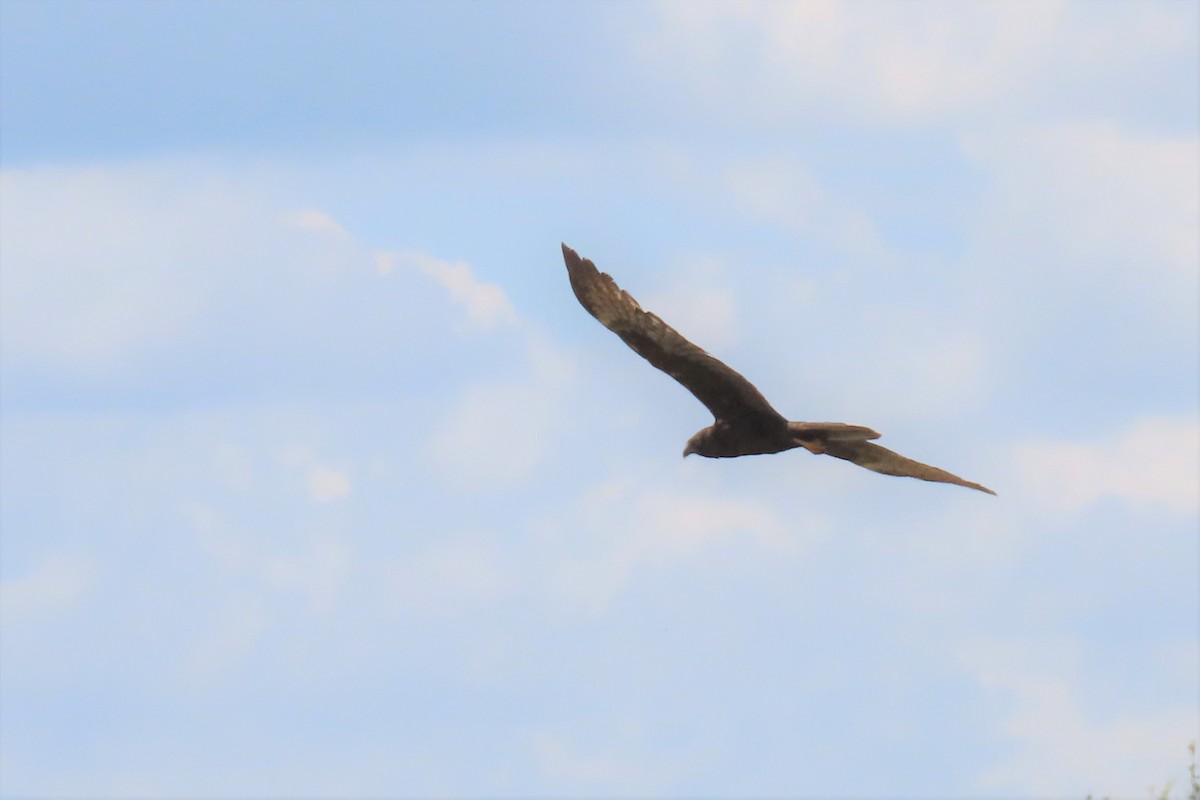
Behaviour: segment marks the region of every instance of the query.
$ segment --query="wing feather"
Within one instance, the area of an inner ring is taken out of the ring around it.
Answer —
[[[608,274],[600,272],[590,260],[582,258],[564,243],[562,249],[574,293],[585,309],[602,324],[621,338],[631,349],[684,386],[712,412],[715,418],[736,425],[779,425],[787,422],[747,379],[685,338],[654,314],[643,310],[632,296],[620,288]]]
[[[967,481],[944,470],[907,458],[879,445],[867,441],[837,440],[823,441],[825,453],[856,464],[867,469],[888,475],[911,477],[926,481],[947,483],[970,488],[993,495],[995,492],[977,483]]]

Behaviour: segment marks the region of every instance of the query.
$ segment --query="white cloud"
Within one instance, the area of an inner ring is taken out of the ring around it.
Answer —
[[[1189,320],[1195,317],[1196,265],[1200,260],[1200,192],[1200,142],[1193,138],[1166,138],[1126,133],[1109,126],[1074,124],[1041,129],[1013,129],[965,138],[966,155],[991,174],[990,198],[981,212],[982,250],[999,250],[1014,262],[1005,265],[1005,271],[1031,274],[1024,287],[1052,285],[1058,273],[1077,281],[1111,281],[1126,301],[1134,299],[1177,311],[1185,307]]]
[[[1077,97],[1079,83],[1139,73],[1145,59],[1167,52],[1186,52],[1192,41],[1187,10],[1144,4],[1115,4],[1096,13],[1096,5],[1049,1],[992,3],[926,2],[917,14],[906,4],[825,0],[791,3],[694,3],[658,2],[658,24],[648,27],[634,43],[635,51],[669,81],[690,90],[692,102],[715,113],[771,123],[839,112],[872,120],[908,122],[1034,107],[1047,96],[1067,105]]]
[[[728,168],[725,177],[733,198],[747,209],[790,228],[807,227],[826,205],[827,195],[812,174],[791,159],[775,158],[741,162]]]
[[[333,467],[320,461],[309,447],[296,445],[284,450],[280,456],[281,463],[287,467],[301,470],[304,475],[304,485],[310,498],[317,502],[328,503],[343,500],[351,493],[352,483],[347,470]]]
[[[993,379],[992,361],[978,337],[951,323],[927,321],[922,328],[915,315],[892,315],[886,319],[876,314],[864,327],[855,341],[860,350],[852,356],[842,356],[841,369],[850,357],[855,367],[839,377],[839,385],[826,390],[838,398],[837,404],[846,415],[875,419],[875,425],[883,426],[882,414],[893,421],[900,418],[935,419],[947,414],[955,414],[985,400]],[[878,427],[885,436],[890,432],[883,427]]]
[[[832,195],[803,164],[792,157],[775,156],[738,161],[726,169],[723,176],[724,187],[736,204],[752,216],[774,223],[786,230],[799,232],[858,257],[875,261],[887,260],[888,254],[870,218]]]
[[[370,264],[369,255],[328,214],[312,210],[280,217],[274,200],[251,191],[240,179],[220,177],[185,161],[164,161],[129,165],[73,169],[43,168],[0,172],[0,255],[4,268],[0,307],[0,347],[6,366],[18,365],[44,374],[59,371],[88,375],[115,373],[146,357],[168,351],[202,330],[219,341],[225,325],[258,326],[266,308],[301,327],[311,322],[309,297],[328,295],[332,281],[353,273],[347,266]]]
[[[720,259],[710,256],[690,257],[674,270],[669,290],[649,293],[642,306],[651,310],[691,340],[712,352],[732,345],[737,340],[737,316],[732,293],[725,285],[724,266]]]
[[[1056,3],[1016,4],[929,4],[920,15],[890,3],[845,3],[830,0],[826,2],[701,4],[668,2],[659,4],[662,27],[654,31],[661,60],[684,66],[696,87],[714,83],[723,99],[739,100],[760,113],[777,117],[795,115],[814,103],[832,103],[861,114],[903,119],[942,113],[950,109],[989,100],[1026,75],[1036,57],[1049,48],[1058,8]]]
[[[436,281],[448,290],[456,302],[464,307],[471,322],[481,328],[488,329],[514,324],[517,318],[515,312],[501,288],[494,284],[482,283],[475,278],[469,265],[463,262],[452,263],[435,258],[423,253],[409,251],[402,253],[394,254],[393,258],[413,266]]]
[[[189,509],[188,517],[204,551],[229,570],[252,575],[260,586],[271,590],[296,592],[308,598],[312,610],[318,614],[326,614],[338,603],[342,588],[353,567],[352,551],[341,539],[330,536],[315,536],[303,540],[299,549],[295,543],[288,543],[286,549],[267,550],[245,534],[232,519],[210,507],[201,505]]]
[[[522,482],[548,454],[551,421],[545,388],[536,381],[518,383],[470,387],[429,440],[429,453],[439,468],[478,488],[486,488]]]
[[[470,386],[429,437],[427,451],[436,466],[463,486],[475,490],[484,490],[517,484],[527,479],[549,454],[556,434],[562,429],[565,413],[563,398],[574,371],[573,364],[560,354],[531,337],[527,341],[528,373],[523,378],[509,382]]]
[[[802,526],[782,522],[771,507],[751,498],[723,497],[665,488],[657,481],[626,479],[609,481],[591,490],[571,512],[570,542],[555,542],[561,555],[551,566],[551,590],[570,604],[598,612],[604,611],[639,570],[697,559],[717,541],[740,540],[752,548],[767,550],[786,557],[796,556],[824,535],[827,525],[823,520],[809,516]]]
[[[755,501],[738,499],[720,499],[704,495],[681,495],[656,493],[643,496],[639,509],[640,523],[652,536],[635,544],[644,553],[690,552],[722,536],[741,534],[770,549],[785,551],[793,549],[797,543],[771,509]]]
[[[313,541],[307,552],[293,555],[272,555],[259,558],[256,568],[266,582],[274,588],[296,590],[308,596],[314,610],[319,613],[326,613],[335,605],[340,595],[341,589],[351,569],[352,560],[349,548],[337,539],[322,537]]]
[[[78,603],[89,589],[95,577],[95,568],[88,562],[80,558],[61,555],[47,556],[29,575],[0,582],[0,611],[8,622],[25,618],[40,612],[67,609]]]
[[[349,495],[351,488],[350,478],[345,473],[323,465],[315,465],[309,469],[307,481],[309,493],[314,500],[325,503],[343,499]]]
[[[398,261],[398,256],[394,252],[379,250],[374,253],[374,261],[377,272],[382,276],[386,276],[392,273]]]
[[[229,209],[202,208],[208,198],[169,196],[158,176],[143,173],[121,174],[106,169],[7,171],[0,175],[0,205],[4,234],[0,241],[0,259],[4,266],[4,290],[0,295],[0,319],[6,360],[33,361],[89,371],[106,368],[183,332],[194,318],[199,306],[199,286],[177,267],[183,253],[197,246],[205,221],[220,235],[228,233]]]
[[[1025,484],[1026,491],[1044,505],[1061,511],[1075,512],[1106,496],[1115,496],[1134,504],[1157,506],[1179,514],[1195,514],[1200,508],[1200,420],[1189,416],[1162,416],[1137,419],[1125,429],[1098,440],[1088,442],[1046,441],[1028,442],[1013,448],[1014,471]]]
[[[328,213],[313,209],[309,209],[284,213],[280,218],[289,224],[303,229],[320,232],[340,238],[350,238],[350,234]]]
[[[1186,744],[1195,738],[1195,712],[1184,697],[1173,707],[1139,716],[1091,714],[1077,696],[1082,662],[1078,648],[1061,640],[1032,642],[978,639],[961,646],[958,659],[973,675],[983,689],[1011,697],[1010,711],[999,724],[1001,734],[1015,743],[1011,754],[979,777],[977,789],[991,793],[1056,796],[1092,794],[1096,796],[1144,796],[1172,779],[1177,787],[1182,784]]]
[[[631,760],[626,754],[610,752],[588,752],[581,748],[570,745],[562,735],[549,731],[541,731],[533,737],[533,746],[538,766],[552,786],[561,786],[564,793],[576,793],[581,791],[628,794],[659,793],[650,788],[662,784],[668,772],[661,763],[651,768]],[[617,741],[628,741],[628,738],[615,737]]]

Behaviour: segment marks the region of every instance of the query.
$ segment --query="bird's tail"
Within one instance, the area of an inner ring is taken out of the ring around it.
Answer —
[[[788,422],[789,432],[797,442],[802,443],[838,442],[845,441],[862,441],[880,438],[879,433],[868,427],[843,423],[821,422]]]

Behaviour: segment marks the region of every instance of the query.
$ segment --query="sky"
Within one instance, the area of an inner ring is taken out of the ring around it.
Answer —
[[[1200,738],[1200,77],[1200,6],[1191,2],[372,2],[0,1],[0,795],[7,797],[1060,796],[1186,795],[1188,742]],[[681,459],[684,442],[711,420],[703,406],[590,318],[571,295],[559,243],[574,247],[684,334],[749,377],[786,417],[870,425],[889,447],[993,488],[998,496],[871,473],[806,451],[731,460]]]

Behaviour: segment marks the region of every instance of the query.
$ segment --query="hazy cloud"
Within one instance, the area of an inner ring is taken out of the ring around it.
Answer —
[[[332,235],[339,238],[350,238],[349,233],[328,213],[313,209],[287,212],[280,217],[287,223],[297,227]]]
[[[239,347],[263,348],[263,333],[312,326],[314,311],[331,296],[334,283],[370,266],[370,256],[328,213],[312,210],[280,215],[274,200],[228,176],[214,176],[184,159],[105,167],[10,170],[0,173],[0,206],[4,231],[0,251],[4,266],[4,290],[0,295],[0,349],[5,365],[45,375],[60,372],[90,376],[110,374],[201,339],[220,348],[222,337],[242,333]]]
[[[340,469],[329,465],[318,459],[310,448],[300,445],[295,445],[285,449],[279,458],[284,466],[301,471],[304,477],[304,484],[310,498],[317,502],[326,503],[343,500],[351,493],[352,485],[349,474],[344,468]]]
[[[745,213],[776,225],[785,230],[803,234],[807,239],[822,242],[854,256],[886,262],[890,258],[869,216],[830,193],[801,161],[789,155],[738,160],[724,171],[722,188]]]
[[[731,346],[738,338],[738,323],[733,291],[729,287],[722,259],[711,256],[691,256],[669,270],[669,290],[646,293],[641,305],[657,314],[691,340],[711,351]]]
[[[179,335],[191,325],[200,306],[201,285],[177,265],[186,253],[212,256],[212,249],[204,244],[205,235],[226,236],[239,224],[236,204],[197,192],[179,194],[162,175],[151,169],[117,170],[94,168],[5,171],[0,176],[0,197],[4,234],[0,241],[0,258],[4,266],[4,290],[0,295],[0,333],[5,361],[90,372],[105,370]]]
[[[991,175],[988,199],[980,218],[980,249],[997,250],[1006,256],[1005,272],[1036,275],[1035,285],[1058,285],[1062,278],[1105,284],[1125,302],[1136,301],[1194,320],[1198,287],[1195,266],[1200,260],[1200,195],[1194,189],[1200,178],[1200,146],[1194,138],[1167,138],[1131,133],[1103,124],[1072,124],[1033,129],[1017,129],[967,137],[963,142],[967,156]]]
[[[1200,421],[1191,416],[1155,416],[1138,419],[1124,429],[1094,441],[1034,441],[1017,445],[1013,454],[1015,471],[1026,484],[1026,490],[1044,505],[1061,511],[1074,512],[1106,496],[1115,496],[1134,504],[1156,506],[1178,514],[1195,514],[1200,508]]]
[[[324,465],[314,465],[308,471],[308,488],[311,497],[319,502],[329,502],[343,499],[350,493],[351,485],[350,479],[345,473]]]
[[[552,786],[569,787],[571,794],[583,791],[595,793],[638,794],[647,793],[648,787],[669,785],[664,779],[670,771],[661,764],[653,766],[631,759],[627,752],[591,752],[569,745],[562,736],[550,731],[542,731],[533,737],[533,746],[538,766]]]
[[[702,558],[705,549],[719,541],[740,540],[752,548],[775,552],[782,557],[796,556],[823,536],[827,524],[812,515],[806,516],[803,535],[780,519],[771,505],[750,498],[699,494],[671,488],[670,481],[617,479],[592,488],[578,503],[571,518],[583,522],[570,528],[577,542],[562,549],[552,567],[552,590],[568,601],[595,612],[603,612],[638,570]],[[585,552],[578,556],[577,547]]]
[[[1078,646],[1066,641],[1021,641],[978,638],[959,648],[959,658],[984,689],[1004,695],[1011,705],[999,731],[1015,745],[1011,755],[979,777],[977,789],[991,793],[1018,793],[1024,795],[1059,796],[1084,790],[1098,796],[1144,796],[1154,785],[1160,791],[1169,780],[1181,786],[1187,741],[1195,738],[1195,714],[1185,701],[1144,716],[1114,715],[1087,707],[1078,693],[1086,663]]]
[[[94,580],[95,569],[89,562],[81,558],[62,555],[52,555],[43,559],[33,571],[23,577],[13,578],[0,582],[0,611],[8,622],[13,622],[41,612],[67,609],[75,605],[83,597]]]
[[[484,329],[491,329],[504,325],[510,325],[516,322],[516,314],[501,288],[495,284],[483,283],[475,278],[469,265],[463,262],[447,262],[422,253],[410,251],[394,255],[396,260],[415,266],[418,270],[432,278],[448,290],[456,302],[463,306],[472,323]]]
[[[327,613],[336,605],[343,585],[353,565],[352,551],[339,537],[296,532],[296,541],[270,543],[256,540],[236,518],[205,505],[197,505],[189,509],[187,516],[203,551],[228,570],[252,576],[260,587],[276,591],[296,592],[308,598],[312,610],[319,614]]]
[[[1060,2],[927,3],[919,14],[897,3],[816,0],[800,3],[717,3],[657,2],[657,20],[632,41],[636,53],[653,64],[669,87],[684,87],[694,105],[724,115],[751,116],[765,125],[820,115],[824,120],[832,109],[852,118],[901,124],[1033,108],[1050,97],[1065,105],[1074,100],[1080,80],[1106,75],[1136,76],[1139,86],[1153,91],[1154,70],[1141,67],[1139,61],[1165,52],[1185,55],[1191,38],[1183,31],[1191,20],[1183,5],[1162,4],[1136,9],[1126,3],[1103,7],[1101,13]]]
[[[550,452],[555,438],[565,421],[564,396],[575,370],[571,362],[554,349],[529,336],[526,341],[525,376],[517,380],[469,386],[430,435],[426,451],[437,467],[463,487],[473,490],[488,490],[521,483],[529,478]]]

